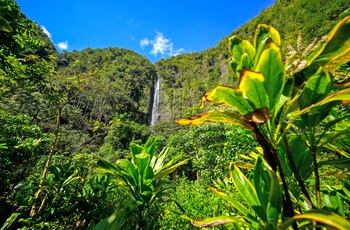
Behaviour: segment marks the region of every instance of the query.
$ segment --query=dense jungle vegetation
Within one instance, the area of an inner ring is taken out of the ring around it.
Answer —
[[[37,24],[26,17],[14,0],[0,0],[0,229],[195,229],[209,227],[216,229],[317,229],[321,228],[350,229],[350,182],[349,177],[350,159],[350,134],[348,104],[350,100],[350,17],[348,0],[280,0],[218,42],[217,46],[201,52],[184,54],[161,60],[153,64],[144,57],[130,50],[115,47],[59,53]],[[161,79],[159,116],[155,125],[150,127],[156,80]]]

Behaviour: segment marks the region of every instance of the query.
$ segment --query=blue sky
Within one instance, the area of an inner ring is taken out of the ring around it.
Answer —
[[[131,49],[146,57],[152,62],[174,55],[204,50],[216,46],[219,41],[262,11],[273,4],[276,0],[241,0],[231,1],[219,0],[215,1],[181,0],[174,1],[166,0],[143,1],[129,0],[48,0],[17,0],[23,13],[44,28],[49,33],[52,40],[58,50],[81,50],[88,47],[94,48],[117,47]]]

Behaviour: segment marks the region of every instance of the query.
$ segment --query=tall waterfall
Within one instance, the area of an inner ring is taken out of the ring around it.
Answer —
[[[151,119],[151,123],[150,125],[152,126],[158,122],[160,117],[160,110],[159,106],[160,100],[160,90],[161,80],[158,76],[157,80],[154,93],[152,109]]]

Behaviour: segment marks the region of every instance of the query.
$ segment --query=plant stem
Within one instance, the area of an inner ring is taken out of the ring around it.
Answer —
[[[315,180],[315,186],[317,202],[317,206],[320,210],[322,207],[322,203],[320,189],[320,179],[318,170],[318,166],[316,156],[316,151],[312,151],[313,161],[314,166]]]
[[[312,153],[314,167],[315,179],[315,186],[317,203],[317,207],[321,210],[322,204],[320,190],[320,181],[318,169],[317,158],[317,148],[315,144],[315,127],[309,127],[310,131],[310,140],[309,138],[310,145],[310,149]]]
[[[312,204],[310,196],[300,175],[295,164],[286,136],[283,136],[283,141],[286,149],[286,153],[292,170],[297,181],[300,187],[302,192],[305,197],[307,203],[310,209],[314,208],[314,205]]]

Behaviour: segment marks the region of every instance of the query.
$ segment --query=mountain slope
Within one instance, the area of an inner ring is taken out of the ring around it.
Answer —
[[[288,45],[296,47],[298,40],[298,36],[301,35],[302,41],[302,45],[305,46],[314,40],[314,38],[319,38],[328,33],[335,24],[339,20],[338,15],[349,7],[349,0],[335,0],[331,1],[323,0],[280,0],[267,9],[263,10],[260,14],[234,31],[230,35],[219,42],[217,46],[202,52],[181,55],[164,60],[155,63],[158,71],[158,77],[162,78],[161,97],[161,120],[174,120],[184,116],[186,109],[199,104],[202,96],[219,84],[235,86],[237,80],[228,65],[229,50],[228,47],[228,38],[235,34],[252,41],[254,33],[258,24],[267,24],[273,26],[280,32],[282,40],[282,52],[286,55]]]

